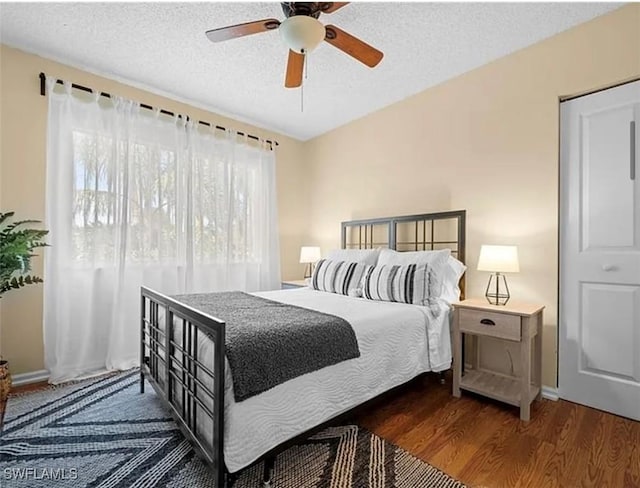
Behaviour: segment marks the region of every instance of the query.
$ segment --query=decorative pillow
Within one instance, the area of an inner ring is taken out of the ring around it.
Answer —
[[[453,303],[459,300],[461,291],[459,285],[460,280],[467,268],[462,262],[452,256],[449,256],[447,263],[444,269],[442,287],[442,291],[440,297],[450,303]]]
[[[365,271],[366,265],[362,263],[339,261],[335,261],[327,259],[322,259],[316,265],[310,283],[310,288],[317,290],[357,297],[361,296],[360,284]]]
[[[442,293],[444,274],[448,259],[451,253],[450,249],[439,250],[435,251],[422,251],[400,252],[388,249],[382,249],[378,261],[378,265],[390,265],[429,264],[431,273],[430,282],[429,295],[433,297],[439,297]]]
[[[431,296],[429,292],[431,276],[429,263],[421,264],[395,265],[387,265],[367,266],[363,277],[362,290],[363,295],[366,299],[398,302],[421,305],[426,305],[427,301]]]
[[[363,263],[369,265],[376,265],[377,263],[380,252],[380,248],[374,249],[336,249],[329,252],[326,259],[337,261],[354,262]]]

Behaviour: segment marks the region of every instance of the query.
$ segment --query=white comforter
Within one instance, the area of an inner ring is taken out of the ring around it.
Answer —
[[[375,301],[300,288],[300,289],[254,293],[258,296],[343,317],[353,326],[362,356],[293,379],[239,403],[235,402],[230,371],[227,364],[225,400],[225,436],[224,455],[226,465],[230,472],[235,472],[250,464],[272,448],[424,372],[447,370],[451,364],[451,351],[449,327],[449,305],[443,301],[436,302],[430,307]],[[200,358],[212,357],[210,340],[203,338],[198,347]],[[211,422],[203,419],[197,430],[210,442]]]

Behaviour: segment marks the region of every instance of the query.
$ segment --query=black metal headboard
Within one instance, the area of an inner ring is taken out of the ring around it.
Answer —
[[[448,248],[457,259],[465,264],[466,226],[466,210],[453,211],[403,216],[346,221],[341,223],[341,245],[343,249],[371,249],[380,247],[403,251],[435,250]],[[464,298],[465,280],[464,275],[460,281],[461,297]]]

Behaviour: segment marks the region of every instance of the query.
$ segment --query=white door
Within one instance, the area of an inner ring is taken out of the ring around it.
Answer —
[[[636,82],[561,103],[560,200],[560,254],[559,393],[562,398],[640,421],[640,112],[640,82]]]

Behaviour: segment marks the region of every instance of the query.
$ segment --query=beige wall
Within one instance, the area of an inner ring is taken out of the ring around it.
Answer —
[[[297,263],[300,245],[304,243],[308,211],[307,179],[303,163],[303,146],[301,142],[137,89],[5,46],[0,46],[0,210],[15,210],[20,218],[44,219],[46,112],[47,100],[39,94],[39,73],[44,70],[47,74],[134,99],[152,105],[187,114],[193,118],[209,121],[279,141],[277,161],[277,175],[279,220],[283,278],[298,278],[303,272],[303,266]],[[43,369],[42,306],[42,286],[33,286],[4,295],[0,312],[0,351],[3,357],[9,360],[14,374]],[[42,272],[42,263],[40,259],[35,262],[35,272]]]
[[[326,250],[339,245],[339,223],[344,220],[466,208],[468,219],[467,263],[469,268],[467,280],[467,296],[483,296],[488,274],[475,271],[481,243],[514,244],[520,248],[521,273],[508,276],[512,295],[518,299],[546,304],[542,378],[546,385],[556,385],[556,346],[557,322],[559,97],[588,91],[640,76],[640,4],[628,6],[477,69],[312,140],[305,147],[311,166],[311,239]],[[509,372],[508,357],[504,347],[489,347],[485,356],[488,362]]]

